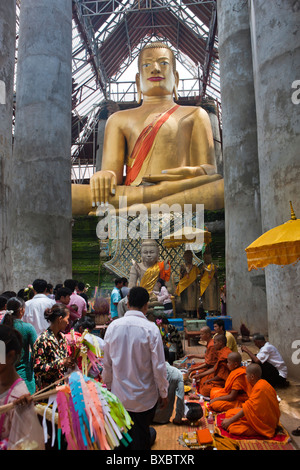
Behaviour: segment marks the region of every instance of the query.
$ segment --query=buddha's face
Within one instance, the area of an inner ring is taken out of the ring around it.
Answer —
[[[173,69],[172,53],[168,48],[146,48],[141,53],[139,74],[137,74],[137,83],[141,90],[144,96],[157,96],[172,95],[175,86],[178,82],[178,73]]]
[[[141,256],[142,260],[145,265],[150,266],[154,265],[158,260],[159,255],[157,246],[156,246],[152,244],[146,244],[142,246],[141,251]]]

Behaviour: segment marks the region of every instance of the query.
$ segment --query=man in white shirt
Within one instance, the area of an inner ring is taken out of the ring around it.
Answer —
[[[56,302],[55,300],[50,298],[46,295],[47,293],[47,282],[42,279],[36,279],[33,283],[33,289],[35,293],[34,297],[32,299],[25,302],[25,313],[23,317],[23,321],[32,324],[34,327],[38,336],[49,327],[49,323],[47,321],[44,317],[44,313],[47,308],[51,308]]]
[[[241,349],[248,354],[253,362],[257,363],[261,366],[262,370],[262,378],[269,382],[273,387],[280,386],[286,386],[290,383],[286,380],[287,376],[287,367],[281,355],[275,346],[266,341],[264,336],[259,334],[255,334],[253,338],[254,344],[259,348],[259,352],[255,355],[245,346],[242,346]]]
[[[133,287],[130,291],[128,297],[128,310],[123,317],[111,323],[108,327],[104,338],[103,381],[109,390],[118,397],[131,416],[134,424],[130,431],[132,439],[129,450],[149,450],[151,446],[150,425],[153,419],[157,403],[160,399],[166,407],[168,400],[168,385],[163,343],[160,332],[156,324],[146,318],[148,307],[149,295],[145,288],[139,287]]]

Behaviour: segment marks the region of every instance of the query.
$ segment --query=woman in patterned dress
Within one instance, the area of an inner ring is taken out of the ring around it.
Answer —
[[[51,384],[64,377],[68,369],[74,367],[74,359],[69,356],[66,338],[62,331],[64,331],[69,321],[69,309],[64,305],[55,304],[51,309],[46,309],[44,315],[46,319],[50,324],[49,328],[38,337],[33,347],[34,370],[37,387],[39,389],[46,387]]]

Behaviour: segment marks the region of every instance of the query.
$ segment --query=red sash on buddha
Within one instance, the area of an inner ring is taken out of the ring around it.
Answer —
[[[163,114],[159,116],[147,126],[143,129],[136,142],[130,158],[133,162],[131,167],[127,165],[126,170],[126,176],[125,185],[131,185],[137,177],[148,154],[154,142],[154,140],[162,124],[164,124],[173,112],[175,112],[179,105],[175,105]]]

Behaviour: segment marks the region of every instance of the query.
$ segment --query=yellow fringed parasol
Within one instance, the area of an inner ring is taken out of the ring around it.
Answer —
[[[173,248],[180,245],[184,243],[192,244],[193,243],[205,243],[207,246],[211,241],[211,233],[205,230],[200,229],[192,227],[185,227],[164,238],[163,245],[167,248]]]
[[[248,271],[254,269],[263,268],[270,264],[282,265],[287,265],[298,262],[300,258],[300,220],[296,218],[291,202],[290,201],[291,211],[291,219],[285,223],[274,228],[266,232],[245,249],[247,255]]]

